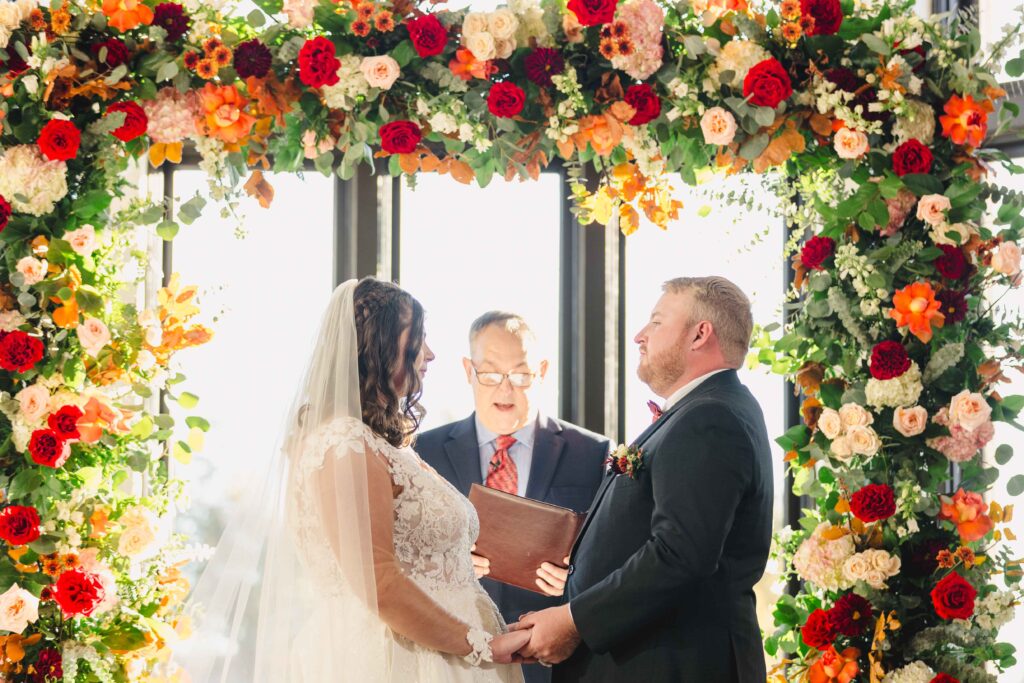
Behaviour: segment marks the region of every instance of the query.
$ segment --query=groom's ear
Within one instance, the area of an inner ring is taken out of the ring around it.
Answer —
[[[691,350],[695,351],[700,349],[709,343],[714,334],[713,325],[708,321],[701,321],[694,329],[691,339]]]

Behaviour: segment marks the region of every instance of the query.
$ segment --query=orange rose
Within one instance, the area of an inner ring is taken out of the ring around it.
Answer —
[[[622,124],[610,114],[600,116],[588,116],[580,121],[580,130],[578,134],[579,146],[583,148],[588,141],[599,156],[608,156],[621,141],[623,133]]]
[[[995,109],[989,100],[976,101],[969,95],[963,98],[953,94],[944,106],[945,115],[939,117],[942,129],[942,134],[956,144],[977,147],[981,145],[987,133],[987,117]]]
[[[972,492],[967,494],[961,487],[952,499],[945,496],[940,496],[941,504],[940,519],[948,520],[956,524],[962,542],[971,542],[981,540],[991,531],[994,525],[991,519],[987,514],[988,507],[980,494]]]
[[[89,444],[98,442],[101,437],[104,429],[113,434],[126,434],[129,429],[127,422],[128,413],[122,410],[114,409],[103,400],[93,397],[85,404],[83,416],[79,418],[77,426],[79,430],[81,442]]]
[[[124,32],[142,25],[150,25],[154,17],[153,11],[139,0],[103,0],[103,12],[108,18],[108,24],[119,31]]]
[[[857,662],[860,652],[857,648],[848,648],[840,653],[831,645],[814,663],[808,671],[807,680],[811,683],[849,683],[855,679],[859,672],[859,666]]]
[[[940,312],[941,302],[936,300],[934,291],[928,282],[919,282],[907,286],[895,293],[893,297],[893,309],[890,314],[900,328],[907,327],[921,341],[926,344],[932,339],[932,326],[940,328],[944,325],[944,315]]]
[[[200,118],[196,121],[197,131],[203,135],[219,139],[230,145],[239,145],[249,133],[256,119],[244,111],[249,101],[239,93],[235,86],[217,86],[209,82],[199,93],[200,101]]]

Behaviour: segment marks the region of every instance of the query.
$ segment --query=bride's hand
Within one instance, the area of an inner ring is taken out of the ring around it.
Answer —
[[[497,635],[492,639],[490,644],[492,652],[492,656],[493,662],[503,664],[512,663],[514,654],[523,647],[530,641],[531,633],[531,629],[525,629]]]

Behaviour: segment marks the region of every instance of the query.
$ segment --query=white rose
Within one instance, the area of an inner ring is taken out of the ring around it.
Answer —
[[[20,413],[23,419],[29,424],[33,424],[39,422],[45,415],[49,408],[50,395],[47,388],[38,384],[34,384],[26,387],[19,392],[15,397],[20,402]]]
[[[857,553],[847,559],[844,564],[843,569],[844,576],[850,581],[856,582],[863,579],[867,573],[871,568],[870,562],[864,557],[863,553]]]
[[[137,506],[128,509],[118,520],[123,528],[118,546],[118,553],[130,557],[139,557],[155,546],[157,539],[157,523],[153,514],[146,509]]]
[[[942,223],[931,230],[930,235],[931,239],[938,245],[947,245],[958,246],[968,241],[974,232],[973,228],[967,224],[963,223],[950,224]],[[947,236],[954,233],[954,239]]]
[[[97,247],[95,228],[90,225],[86,225],[81,228],[66,233],[64,239],[69,242],[73,250],[78,254],[84,256],[90,256]]]
[[[493,59],[496,57],[495,41],[492,35],[486,32],[481,32],[470,35],[464,37],[465,46],[473,55],[478,61],[485,61]]]
[[[908,408],[897,407],[893,415],[893,426],[900,434],[906,437],[911,437],[921,434],[925,430],[927,423],[927,411],[922,406],[916,406]]]
[[[152,353],[144,349],[137,354],[136,362],[140,370],[146,372],[156,366],[156,358]]]
[[[876,455],[881,445],[881,441],[875,431],[869,427],[857,426],[849,428],[846,435],[851,449],[853,453],[870,457]]]
[[[370,86],[376,88],[389,90],[400,75],[400,67],[396,60],[386,54],[380,56],[364,57],[360,65],[360,69]]]
[[[937,194],[930,194],[920,198],[917,208],[917,217],[923,221],[934,227],[942,226],[946,221],[946,213],[951,207],[951,202],[946,196]]]
[[[0,630],[21,634],[30,623],[35,623],[38,619],[38,611],[39,599],[14,583],[7,591],[0,596]]]
[[[462,26],[462,34],[464,39],[468,39],[471,36],[489,32],[489,23],[487,14],[482,12],[470,12],[465,17]]]
[[[1014,242],[1003,242],[993,254],[991,262],[992,267],[998,272],[1005,275],[1012,276],[1017,275],[1021,270],[1021,248]]]
[[[869,569],[862,577],[865,582],[873,588],[880,591],[886,587],[885,580],[886,576],[881,572],[874,569]]]
[[[831,444],[831,451],[834,456],[843,461],[847,461],[851,459],[853,454],[852,448],[846,436],[840,436],[833,440]]]
[[[949,410],[949,419],[952,424],[958,425],[971,432],[989,421],[991,414],[991,408],[983,396],[979,393],[973,393],[968,390],[964,390],[952,398]]]
[[[27,256],[19,260],[16,265],[17,270],[24,278],[25,285],[33,285],[39,283],[45,278],[47,271],[47,261]]]
[[[839,157],[843,159],[858,159],[869,151],[869,142],[866,134],[861,131],[844,127],[835,133],[834,140],[834,147]]]
[[[834,440],[842,433],[842,421],[839,413],[833,409],[829,408],[824,408],[817,422],[818,427],[828,440]]]
[[[701,119],[700,124],[706,144],[716,145],[728,145],[733,141],[737,130],[737,122],[732,114],[721,107],[712,107],[705,112]]]
[[[89,355],[96,356],[104,346],[110,343],[111,339],[111,333],[105,324],[101,321],[95,318],[87,317],[84,322],[76,328],[78,338],[84,349]]]
[[[497,40],[510,40],[515,34],[519,24],[518,19],[509,9],[503,8],[494,11],[487,15],[488,25],[488,31]]]
[[[873,417],[871,413],[858,404],[854,403],[847,403],[842,406],[839,411],[843,426],[846,428],[857,426],[863,427],[873,424]]]

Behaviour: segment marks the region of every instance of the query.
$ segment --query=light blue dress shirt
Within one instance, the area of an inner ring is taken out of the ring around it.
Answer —
[[[536,431],[537,419],[535,415],[525,426],[510,435],[517,440],[509,449],[509,454],[517,468],[517,495],[525,496],[529,479],[532,460],[532,453]],[[475,421],[480,457],[482,481],[486,482],[491,460],[497,449],[496,439],[499,435],[484,427],[477,415]]]

